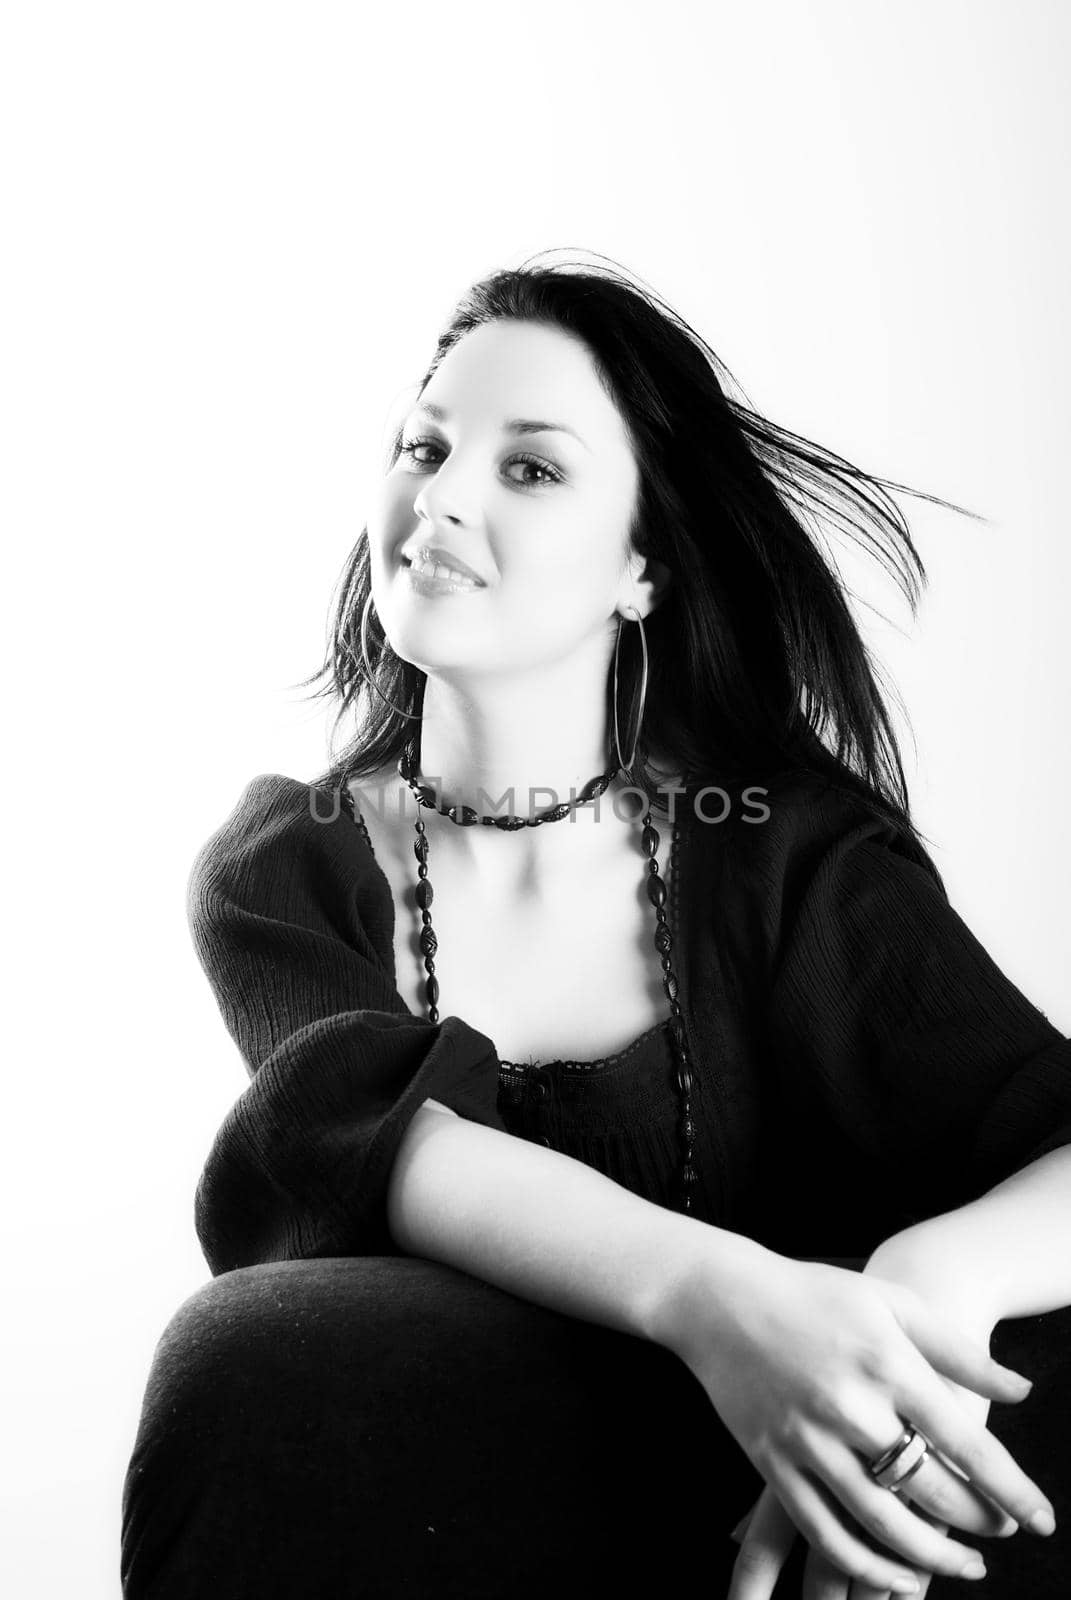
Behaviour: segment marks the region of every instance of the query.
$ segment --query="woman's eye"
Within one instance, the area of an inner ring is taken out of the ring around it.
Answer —
[[[506,468],[519,466],[526,471],[542,475],[536,478],[511,477],[510,481],[522,488],[537,488],[562,481],[562,475],[550,464],[526,452],[522,452],[513,456],[506,464]],[[438,463],[416,455],[418,451],[427,450],[443,455],[442,446],[430,439],[417,439],[400,443],[399,454],[408,457],[415,466],[432,467]]]
[[[543,478],[534,482],[530,481],[522,486],[539,487],[549,483],[561,482],[561,475],[552,467],[533,456],[523,453],[512,457],[508,465],[519,465],[537,472],[544,474]]]
[[[417,440],[400,443],[399,454],[408,456],[419,465],[426,465],[431,464],[417,458],[415,452],[420,449],[430,448],[434,450],[439,448],[432,440]]]

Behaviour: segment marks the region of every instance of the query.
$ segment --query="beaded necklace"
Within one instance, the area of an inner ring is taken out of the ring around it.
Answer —
[[[692,1078],[677,979],[672,969],[671,954],[673,941],[666,910],[666,885],[659,872],[657,856],[660,841],[649,806],[642,818],[641,849],[647,861],[646,892],[655,914],[654,946],[662,967],[664,992],[670,1005],[669,1032],[677,1058],[677,1086],[680,1102],[678,1133],[683,1151],[679,1183],[679,1209],[690,1214],[697,1175],[693,1160],[695,1129],[690,1103]],[[605,792],[621,767],[613,766],[587,782],[573,801],[558,804],[535,816],[485,816],[466,806],[439,806],[434,789],[419,780],[418,736],[409,738],[396,767],[421,807],[435,810],[460,827],[481,824],[509,831],[564,819],[577,806],[589,803]],[[425,991],[430,1022],[439,1022],[439,983],[435,973],[435,956],[438,945],[431,914],[434,892],[428,873],[428,841],[423,817],[417,816],[414,824],[417,837],[413,845],[417,864],[416,903],[423,921],[419,942],[426,972]]]

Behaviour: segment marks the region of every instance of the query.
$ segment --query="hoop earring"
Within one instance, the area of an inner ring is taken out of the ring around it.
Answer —
[[[614,741],[620,769],[632,776],[631,768],[636,756],[640,729],[644,712],[648,680],[648,652],[642,618],[634,606],[624,609],[634,611],[640,631],[643,661],[639,707],[632,747],[627,764],[622,759],[619,738],[618,713],[618,665],[621,635],[625,619],[619,616],[614,659]]]
[[[399,715],[408,719],[421,721],[421,714],[410,713],[395,705],[378,687],[368,657],[366,641],[366,632],[369,610],[373,598],[371,587],[362,611],[360,633],[360,649],[366,677],[371,687],[387,705]]]

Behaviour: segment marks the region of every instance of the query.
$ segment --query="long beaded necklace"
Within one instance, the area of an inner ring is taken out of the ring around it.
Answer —
[[[666,913],[666,885],[659,872],[657,856],[660,841],[649,806],[642,818],[641,846],[647,861],[646,893],[656,915],[654,946],[663,970],[663,988],[671,1009],[669,1029],[677,1057],[677,1085],[680,1102],[678,1129],[683,1155],[678,1194],[679,1209],[690,1214],[697,1175],[693,1160],[695,1128],[690,1105],[692,1078],[677,979],[671,963],[672,937]],[[405,780],[420,806],[434,810],[461,827],[479,823],[510,831],[565,819],[576,806],[589,803],[605,792],[621,767],[612,766],[586,783],[574,800],[558,804],[535,816],[483,816],[469,806],[439,806],[434,789],[419,780],[419,734],[412,735],[396,765],[400,776]],[[439,983],[435,973],[435,955],[439,944],[432,925],[433,886],[428,875],[428,843],[424,819],[418,815],[414,824],[417,836],[413,846],[417,864],[416,902],[422,918],[420,946],[427,975],[425,985],[429,1021],[438,1022]]]

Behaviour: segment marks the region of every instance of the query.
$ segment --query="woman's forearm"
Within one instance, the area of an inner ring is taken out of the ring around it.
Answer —
[[[427,1101],[411,1120],[393,1163],[387,1198],[388,1223],[394,1241],[404,1252],[442,1261],[542,1306],[665,1344],[678,1290],[692,1279],[699,1261],[714,1290],[737,1295],[753,1260],[771,1254],[753,1241],[644,1199],[580,1161],[524,1139],[466,1120]]]
[[[907,1228],[878,1247],[866,1267],[880,1276],[883,1262],[892,1268],[909,1261],[913,1282],[924,1288],[927,1273],[946,1300],[950,1293],[987,1312],[994,1324],[1004,1318],[1036,1315],[1071,1305],[1071,1149],[1071,1145],[1048,1153],[969,1204]]]

